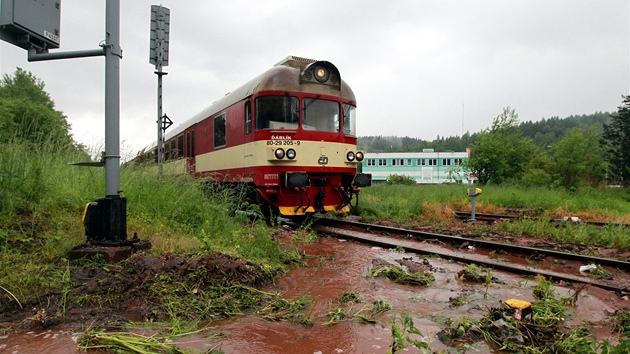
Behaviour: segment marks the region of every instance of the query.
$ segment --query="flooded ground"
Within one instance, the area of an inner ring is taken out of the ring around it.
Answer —
[[[428,343],[432,351],[459,353],[495,353],[497,349],[489,347],[485,342],[469,344],[452,344],[456,349],[440,341],[436,334],[449,324],[465,317],[476,321],[486,314],[489,308],[498,307],[501,300],[513,298],[534,301],[532,290],[537,283],[533,278],[522,277],[498,271],[491,271],[496,280],[490,286],[462,283],[455,274],[466,265],[428,257],[429,265],[434,268],[435,281],[427,287],[397,284],[385,277],[370,277],[369,270],[373,264],[383,261],[394,264],[422,264],[424,257],[377,248],[333,238],[320,238],[319,242],[305,248],[308,266],[295,269],[263,290],[281,292],[286,300],[294,300],[308,293],[314,305],[308,310],[315,324],[311,327],[284,321],[273,322],[262,319],[254,314],[208,323],[214,329],[178,341],[179,347],[202,353],[215,349],[228,353],[385,353],[392,342],[391,321],[406,312],[424,337],[412,336]],[[608,316],[617,309],[630,307],[627,301],[613,293],[593,287],[587,287],[579,293],[576,306],[569,310],[566,325],[587,324],[597,338],[615,339],[608,324]],[[0,338],[0,353],[76,353],[76,332],[56,330],[16,333]],[[376,324],[364,323],[351,315],[331,326],[329,314],[341,308],[350,315],[379,300],[383,300],[393,308],[378,316]],[[339,303],[343,292],[351,292],[360,295],[359,303],[349,305]],[[558,296],[573,295],[573,288],[555,286]],[[404,352],[418,353],[423,351],[409,346]],[[218,333],[224,334],[216,339]]]

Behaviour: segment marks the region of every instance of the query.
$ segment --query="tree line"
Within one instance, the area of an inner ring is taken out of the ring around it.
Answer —
[[[467,166],[477,177],[480,184],[500,184],[509,183],[528,186],[551,186],[573,190],[586,185],[592,186],[617,185],[630,186],[630,96],[622,96],[622,104],[615,113],[599,112],[590,115],[572,116],[563,119],[555,117],[534,122],[520,122],[517,113],[513,108],[507,107],[493,120],[492,126],[474,134],[466,133],[460,137],[438,137],[433,142],[407,137],[393,137],[371,136],[359,138],[359,148],[372,152],[411,152],[431,148],[438,152],[451,151],[463,151],[467,148],[471,148],[471,155]]]
[[[17,68],[13,75],[4,74],[0,83],[0,144],[12,143],[16,142],[32,144],[37,146],[46,145],[59,149],[73,149],[82,150],[83,147],[75,143],[70,132],[71,127],[65,115],[60,111],[56,110],[54,102],[44,88],[44,83],[30,72]]]

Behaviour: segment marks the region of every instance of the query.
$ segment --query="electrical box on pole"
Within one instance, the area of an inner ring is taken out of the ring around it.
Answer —
[[[59,48],[60,42],[60,0],[0,0],[0,39],[27,50],[34,47],[40,52],[45,52],[50,48],[54,49]]]

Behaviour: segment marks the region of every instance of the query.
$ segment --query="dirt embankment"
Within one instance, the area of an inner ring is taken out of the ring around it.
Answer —
[[[131,319],[142,321],[149,320],[166,320],[168,315],[163,311],[164,295],[152,288],[159,282],[167,281],[173,288],[182,287],[187,284],[227,286],[234,283],[253,286],[257,286],[267,283],[272,279],[270,275],[258,266],[223,254],[207,254],[191,259],[171,254],[160,256],[146,256],[138,254],[117,265],[93,266],[70,266],[70,282],[66,287],[29,299],[25,304],[19,304],[7,295],[0,304],[0,332],[8,332],[38,328],[46,328],[60,325],[78,328],[105,325]]]

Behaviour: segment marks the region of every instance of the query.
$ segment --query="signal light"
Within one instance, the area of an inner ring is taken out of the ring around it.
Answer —
[[[346,155],[346,159],[349,161],[354,161],[355,159],[355,153],[351,151],[348,151]]]
[[[279,148],[275,150],[274,154],[277,159],[283,159],[285,156],[285,151],[281,148]]]
[[[296,151],[293,149],[288,149],[286,152],[286,157],[291,160],[295,158],[296,156]]]
[[[356,157],[357,161],[361,162],[364,158],[364,156],[363,152],[360,152],[360,151],[356,153]]]

